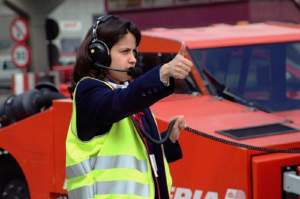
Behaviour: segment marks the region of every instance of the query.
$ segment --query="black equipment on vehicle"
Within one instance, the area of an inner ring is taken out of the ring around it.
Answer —
[[[48,108],[52,105],[52,100],[57,99],[66,98],[59,93],[57,89],[52,83],[48,82],[43,82],[39,84],[33,89],[18,95],[12,95],[8,97],[0,103],[0,127],[3,127],[32,115]]]

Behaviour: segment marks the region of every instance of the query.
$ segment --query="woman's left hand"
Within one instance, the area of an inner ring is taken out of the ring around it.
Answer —
[[[181,130],[183,130],[185,127],[185,120],[184,116],[180,115],[181,116],[177,116],[172,119],[173,120],[175,119],[176,120],[171,132],[170,137],[169,137],[172,142],[175,143],[179,138]]]

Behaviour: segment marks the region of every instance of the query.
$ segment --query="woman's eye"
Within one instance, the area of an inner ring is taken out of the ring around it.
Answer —
[[[122,50],[121,53],[126,54],[130,52],[130,50],[128,49],[124,50]]]

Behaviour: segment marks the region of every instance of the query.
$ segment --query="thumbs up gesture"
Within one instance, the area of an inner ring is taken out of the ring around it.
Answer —
[[[175,57],[169,62],[163,65],[162,66],[160,70],[160,78],[163,83],[168,82],[169,82],[169,78],[172,77],[176,79],[185,79],[188,75],[191,70],[193,64],[192,63],[190,60],[184,57],[185,50],[185,46],[183,43],[179,51]]]

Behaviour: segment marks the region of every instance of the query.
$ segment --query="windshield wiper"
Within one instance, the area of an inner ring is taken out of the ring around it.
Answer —
[[[228,89],[230,88],[225,87],[225,89],[221,92],[225,95],[231,97],[235,101],[247,106],[255,110],[256,109],[263,110],[261,111],[267,112],[271,112],[270,110],[265,107],[260,105],[257,103],[253,101],[251,101],[245,98],[243,98],[235,94]]]
[[[237,102],[244,105],[254,109],[258,109],[261,110],[265,112],[271,112],[271,111],[267,109],[267,108],[245,98],[237,95],[230,91],[230,89],[213,77],[208,71],[204,69],[203,72],[207,78],[211,85],[210,84],[210,88],[213,90],[213,94],[224,98],[228,100]]]

